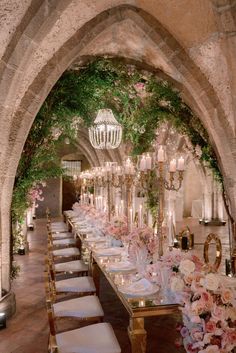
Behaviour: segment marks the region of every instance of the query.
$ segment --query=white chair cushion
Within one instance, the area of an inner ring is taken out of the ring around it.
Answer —
[[[51,227],[51,232],[55,233],[59,232],[57,233],[63,232],[67,232],[68,231],[68,227],[64,226],[65,227],[59,226],[61,227]]]
[[[76,240],[73,238],[64,238],[66,239],[53,240],[53,245],[74,245],[76,244]]]
[[[56,335],[56,339],[57,343],[60,353],[120,353],[121,349],[118,342],[113,330],[109,323],[100,323],[98,324],[91,325],[74,330],[61,333]]]
[[[55,271],[56,272],[73,272],[88,271],[88,265],[86,265],[83,261],[79,260],[73,260],[75,261],[70,261],[56,264],[54,265]]]
[[[59,222],[51,222],[51,225],[54,226],[62,226],[60,225],[64,226],[65,224],[65,222],[61,221],[57,221]]]
[[[76,247],[70,247],[72,248],[68,248],[55,250],[52,251],[53,256],[72,256],[79,255],[80,253],[78,248]]]
[[[53,307],[55,316],[60,317],[66,316],[82,318],[99,317],[104,316],[104,313],[98,297],[93,295],[89,295],[83,297],[67,300],[53,304]]]
[[[52,238],[55,239],[73,238],[74,237],[72,233],[68,232],[63,232],[59,233],[52,233]]]
[[[96,288],[92,277],[88,276],[83,276],[85,277],[77,277],[61,280],[55,282],[56,290],[58,292],[95,292]]]

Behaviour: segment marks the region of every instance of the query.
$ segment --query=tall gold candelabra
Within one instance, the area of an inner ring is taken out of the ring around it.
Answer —
[[[178,191],[181,187],[183,179],[184,160],[181,156],[178,161],[178,169],[177,166],[177,161],[174,159],[170,161],[169,168],[169,180],[166,180],[165,175],[165,170],[166,160],[164,150],[161,145],[157,152],[157,156],[151,156],[149,153],[141,155],[138,164],[138,169],[140,170],[139,183],[142,188],[146,191],[150,190],[149,189],[149,182],[152,170],[153,172],[154,170],[157,178],[158,204],[156,219],[157,231],[156,235],[158,238],[158,256],[160,259],[163,254],[163,230],[164,212],[165,190]],[[176,170],[178,173],[178,180],[176,183]]]
[[[176,187],[175,182],[175,172],[170,171],[169,174],[169,181],[166,180],[164,174],[164,163],[163,161],[159,161],[156,165],[156,171],[158,175],[159,173],[158,182],[158,198],[159,202],[157,214],[157,234],[159,243],[158,250],[158,255],[160,259],[163,254],[163,229],[162,225],[164,220],[164,209],[165,193],[165,189],[171,191],[177,191],[181,188],[183,179],[183,170],[179,170],[178,173],[178,184]]]

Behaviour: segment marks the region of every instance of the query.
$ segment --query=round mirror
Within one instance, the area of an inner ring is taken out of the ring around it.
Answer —
[[[206,264],[210,270],[216,272],[218,269],[221,263],[222,255],[222,247],[221,242],[219,238],[216,234],[210,233],[207,237],[207,238],[204,244],[204,260]]]

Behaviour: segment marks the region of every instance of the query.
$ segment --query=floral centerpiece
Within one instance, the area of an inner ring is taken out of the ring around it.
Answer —
[[[147,226],[142,227],[135,227],[129,234],[127,238],[129,245],[129,260],[135,264],[140,274],[144,274],[146,271],[146,266],[152,261],[154,253],[156,252],[157,245],[156,240],[153,233],[153,229]]]
[[[178,346],[183,345],[188,353],[227,353],[232,351],[236,345],[236,297],[235,284],[232,282],[228,283],[230,278],[211,273],[205,273],[203,265],[198,257],[190,254],[183,254],[179,251],[174,251],[164,256],[160,266],[165,267],[171,270],[170,274],[169,283],[171,290],[176,296],[179,302],[182,304],[183,323],[177,327],[182,337],[176,342]]]
[[[142,226],[144,227],[135,227],[129,234],[127,238],[130,244],[130,248],[133,249],[141,249],[145,247],[150,255],[153,255],[156,250],[157,244],[153,233],[153,229],[147,226]]]
[[[112,219],[107,225],[105,229],[105,232],[108,234],[112,235],[116,240],[120,240],[125,241],[125,238],[126,240],[128,234],[128,230],[127,217],[123,216],[124,217],[120,217],[114,216]]]

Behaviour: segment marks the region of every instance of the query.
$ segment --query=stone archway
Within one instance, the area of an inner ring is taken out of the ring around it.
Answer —
[[[175,28],[171,28],[164,12],[165,6],[163,1],[158,1],[161,11],[157,12],[151,1],[140,1],[136,7],[130,5],[130,1],[115,1],[112,8],[105,0],[94,6],[90,6],[84,2],[77,4],[71,1],[59,1],[55,7],[45,8],[44,4],[31,6],[25,14],[18,28],[18,32],[12,37],[2,61],[2,81],[0,88],[2,95],[2,118],[0,124],[1,130],[6,132],[3,137],[0,169],[2,178],[2,184],[0,204],[1,208],[1,234],[5,234],[2,240],[2,268],[4,273],[3,284],[5,288],[9,289],[9,212],[12,188],[16,169],[24,143],[34,118],[53,85],[73,61],[81,55],[91,55],[91,47],[96,39],[102,40],[102,34],[110,28],[110,33],[105,33],[110,43],[114,36],[116,23],[123,27],[123,34],[127,41],[122,41],[109,50],[105,43],[101,46],[94,48],[93,55],[102,54],[110,54],[116,57],[121,50],[123,56],[149,65],[164,72],[182,90],[184,99],[200,117],[208,131],[219,158],[220,163],[224,174],[226,187],[231,198],[232,210],[236,209],[235,185],[236,165],[234,155],[234,120],[227,114],[223,97],[210,80],[211,76],[206,77],[207,71],[201,64],[200,56],[197,50],[191,52],[191,41],[187,32],[185,39],[181,33],[182,22],[177,26],[176,21],[172,18]],[[142,38],[143,45],[140,52],[139,43],[130,47],[130,37],[126,27],[132,25],[133,37]],[[212,7],[202,3],[202,15],[206,6],[210,16],[211,22],[209,26],[213,28],[214,17]],[[197,10],[200,15],[201,8],[192,2],[194,16]],[[202,42],[208,37],[202,33]],[[225,144],[219,144],[223,140]]]

